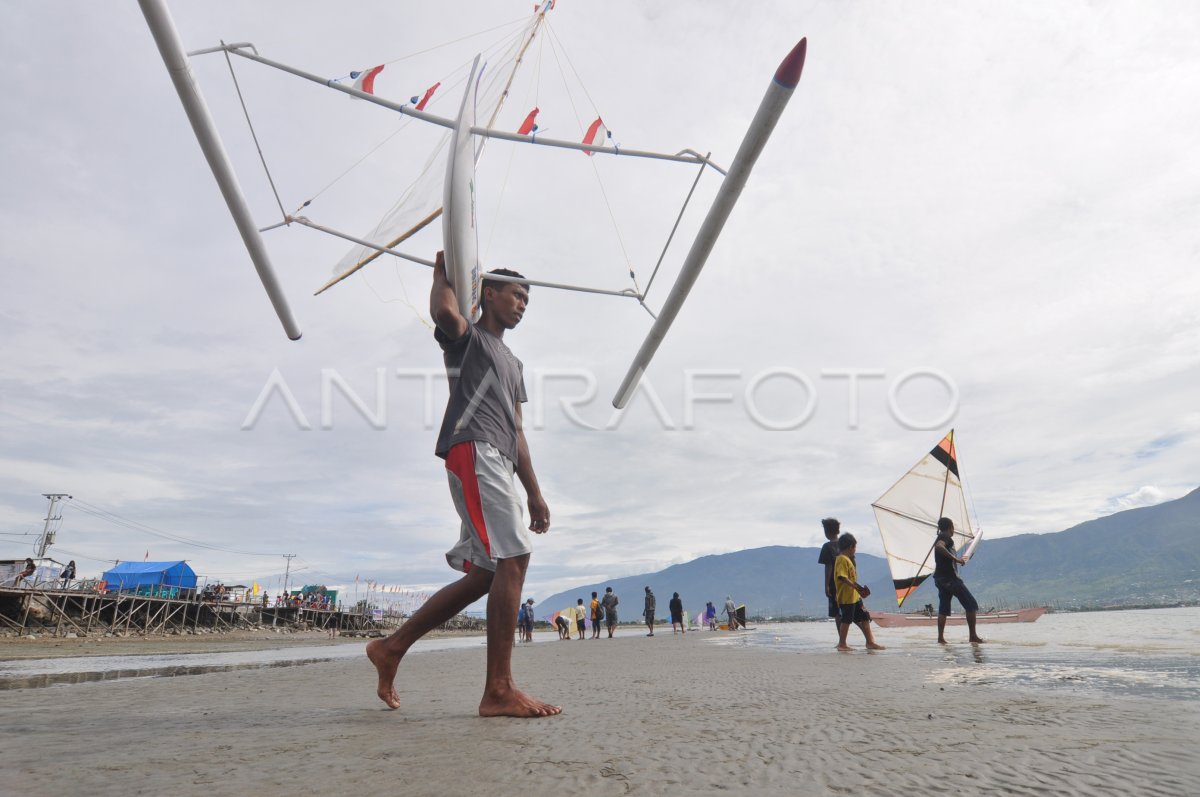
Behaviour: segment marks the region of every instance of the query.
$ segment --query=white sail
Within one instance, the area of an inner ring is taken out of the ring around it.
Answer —
[[[958,551],[972,546],[976,535],[971,526],[965,496],[961,482],[953,430],[872,505],[880,531],[893,580],[898,605],[903,605],[904,601],[934,570],[933,548],[937,534],[937,522],[942,516],[951,519],[955,527],[955,546]]]

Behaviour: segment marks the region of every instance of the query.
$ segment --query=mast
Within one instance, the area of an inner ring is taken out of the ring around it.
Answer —
[[[950,470],[948,466],[944,476],[942,498],[939,506],[938,519],[944,516],[946,498],[948,490],[948,483]],[[936,532],[935,539],[918,568],[917,573],[919,574],[926,565],[936,546],[937,542]],[[956,456],[954,442],[954,429],[952,428],[947,436],[950,443],[950,452],[956,462]],[[902,608],[904,602],[910,593],[908,593],[898,601],[898,608]]]

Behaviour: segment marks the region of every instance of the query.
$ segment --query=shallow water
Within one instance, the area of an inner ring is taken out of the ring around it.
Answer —
[[[1046,614],[1036,622],[979,626],[986,643],[977,647],[966,643],[966,627],[952,625],[945,630],[949,645],[936,644],[936,627],[874,629],[876,640],[889,648],[876,656],[901,655],[951,665],[929,669],[932,682],[1010,685],[1085,694],[1151,696],[1174,700],[1200,699],[1200,607],[1185,608]],[[744,645],[788,652],[831,653],[837,637],[833,622],[762,624],[755,631],[724,635],[719,644]],[[859,630],[851,630],[850,645],[860,648],[855,655],[866,655]]]
[[[166,677],[250,669],[297,666],[316,663],[365,657],[365,644],[345,643],[340,645],[291,647],[279,649],[225,652],[73,657],[20,660],[0,662],[0,690],[34,688],[50,686],[149,677]],[[483,636],[475,637],[452,637],[423,640],[414,645],[410,653],[477,647],[483,646]]]
[[[889,648],[875,656],[909,656],[946,666],[930,666],[929,679],[935,683],[1010,685],[1072,693],[1147,696],[1176,700],[1200,699],[1200,607],[1059,614],[1047,614],[1034,623],[988,625],[980,629],[987,642],[981,646],[967,645],[965,626],[947,627],[948,646],[936,645],[936,628],[875,629],[876,639]],[[364,657],[364,644],[347,644],[229,652],[51,658],[0,662],[0,690],[30,688],[149,677],[163,677],[300,665]],[[761,624],[755,630],[733,633],[704,631],[701,636],[713,644],[755,647],[787,653],[810,653],[816,655],[866,655],[859,632],[852,629],[851,644],[859,649],[853,654],[835,654],[836,632],[831,622]],[[483,636],[421,640],[411,653],[484,647]],[[557,640],[555,632],[535,632],[535,642]]]

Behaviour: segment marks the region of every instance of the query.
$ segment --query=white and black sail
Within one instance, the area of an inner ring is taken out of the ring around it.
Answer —
[[[939,443],[878,499],[872,504],[883,542],[899,605],[934,572],[933,546],[936,541],[938,519],[946,516],[954,522],[956,549],[969,555],[981,536],[972,529],[960,476],[953,429]]]

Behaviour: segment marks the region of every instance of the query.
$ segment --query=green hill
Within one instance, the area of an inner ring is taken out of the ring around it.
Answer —
[[[994,595],[1017,594],[1019,601],[1073,606],[1161,604],[1200,600],[1200,488],[1176,500],[1095,519],[1058,533],[1036,535],[1030,534],[984,541],[979,558],[969,564],[964,573],[969,585]]]

